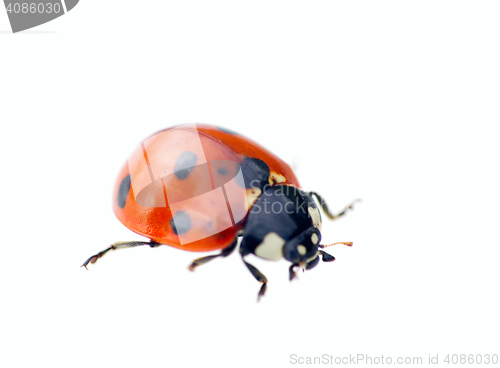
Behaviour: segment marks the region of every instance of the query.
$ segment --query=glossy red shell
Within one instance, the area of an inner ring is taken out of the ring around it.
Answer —
[[[217,178],[211,169],[210,180],[199,180],[204,174],[204,164],[210,168],[221,162],[243,162],[244,157],[257,158],[268,164],[271,174],[271,184],[276,180],[281,183],[300,187],[295,175],[287,164],[260,145],[241,135],[223,130],[213,126],[200,124],[189,124],[169,128],[155,134],[141,142],[120,171],[114,188],[113,203],[114,212],[120,221],[131,230],[157,242],[181,249],[192,251],[207,251],[225,248],[229,245],[243,226],[248,209],[245,204],[245,190],[230,184],[225,185],[225,199],[233,198],[231,204],[233,211],[230,217],[221,213],[216,216],[220,223],[214,224],[211,233],[200,227],[195,227],[190,233],[177,235],[171,227],[172,213],[181,209],[185,211],[196,210],[198,218],[205,212],[212,214],[230,207],[228,201],[221,205],[217,205],[215,197]],[[173,175],[165,175],[172,172],[177,160],[187,147],[204,159],[190,174],[189,180],[180,181]],[[126,196],[123,208],[117,203],[121,184],[129,174],[132,178],[132,184]],[[203,196],[198,197],[196,202],[188,199],[203,192]],[[200,188],[207,183],[211,184],[212,188]],[[237,221],[236,215],[243,220]]]

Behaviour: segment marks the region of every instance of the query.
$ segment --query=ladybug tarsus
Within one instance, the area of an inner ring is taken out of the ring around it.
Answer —
[[[292,264],[289,269],[289,280],[291,281],[296,278],[297,278],[296,269],[297,265],[296,264]]]
[[[197,267],[206,263],[207,263],[213,259],[214,259],[220,256],[220,254],[216,254],[218,255],[212,255],[203,257],[193,260],[191,264],[189,265],[188,269],[193,272],[195,269]]]
[[[261,297],[264,296],[267,289],[267,282],[263,283],[260,290],[259,291],[257,301],[259,302]]]
[[[113,249],[113,245],[106,249],[88,258],[82,265],[82,267],[84,267],[88,270],[87,266],[89,263],[93,264],[106,253],[109,251]]]

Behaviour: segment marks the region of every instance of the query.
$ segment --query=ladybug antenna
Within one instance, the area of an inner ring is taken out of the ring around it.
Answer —
[[[353,244],[353,242],[336,242],[331,244],[325,245],[321,245],[320,243],[319,247],[322,248],[324,248],[335,245],[340,244],[346,245],[348,246],[352,246]]]

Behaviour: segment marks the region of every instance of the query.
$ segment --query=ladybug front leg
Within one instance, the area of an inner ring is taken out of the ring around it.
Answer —
[[[139,246],[148,245],[153,248],[162,245],[159,243],[151,240],[148,242],[137,241],[127,242],[116,242],[106,249],[94,255],[89,258],[83,263],[81,267],[85,267],[87,270],[87,265],[90,263],[94,264],[96,261],[109,251],[118,249],[129,248]]]
[[[309,192],[309,195],[314,195],[318,201],[322,209],[325,214],[330,220],[334,220],[344,216],[349,210],[353,210],[354,203],[361,202],[361,199],[357,199],[352,202],[341,211],[337,214],[333,214],[330,210],[327,204],[324,200],[318,193],[314,192]]]
[[[266,290],[268,281],[265,275],[264,275],[254,266],[248,263],[244,258],[248,253],[240,247],[240,252],[243,261],[246,266],[255,278],[258,281],[262,283],[262,285],[259,291],[257,301],[260,301],[260,298],[265,295]]]
[[[194,271],[195,268],[212,260],[219,257],[226,257],[232,253],[236,247],[238,243],[238,238],[236,237],[232,243],[231,244],[231,245],[223,249],[219,254],[207,256],[195,259],[192,262],[188,268],[190,271]]]

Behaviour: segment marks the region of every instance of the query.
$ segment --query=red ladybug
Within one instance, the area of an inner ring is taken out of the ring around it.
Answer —
[[[313,269],[322,260],[328,262],[336,259],[321,249],[326,246],[321,244],[321,216],[313,197],[314,195],[327,217],[335,219],[344,215],[348,209],[352,209],[354,202],[337,214],[332,214],[323,200],[316,192],[303,192],[295,175],[287,164],[258,144],[241,135],[226,129],[203,124],[187,124],[166,129],[151,136],[140,143],[121,170],[114,189],[113,206],[115,214],[122,223],[131,230],[151,240],[149,241],[118,242],[89,258],[82,266],[94,263],[110,250],[145,245],[152,247],[167,245],[185,250],[199,252],[221,250],[219,254],[198,258],[189,266],[190,270],[217,257],[227,257],[238,245],[238,237],[242,237],[239,250],[245,265],[256,279],[262,283],[258,298],[265,294],[267,278],[244,258],[250,254],[269,260],[277,260],[284,258],[292,263],[289,270],[290,280],[294,279],[297,269]],[[340,244],[353,245],[349,241]]]

